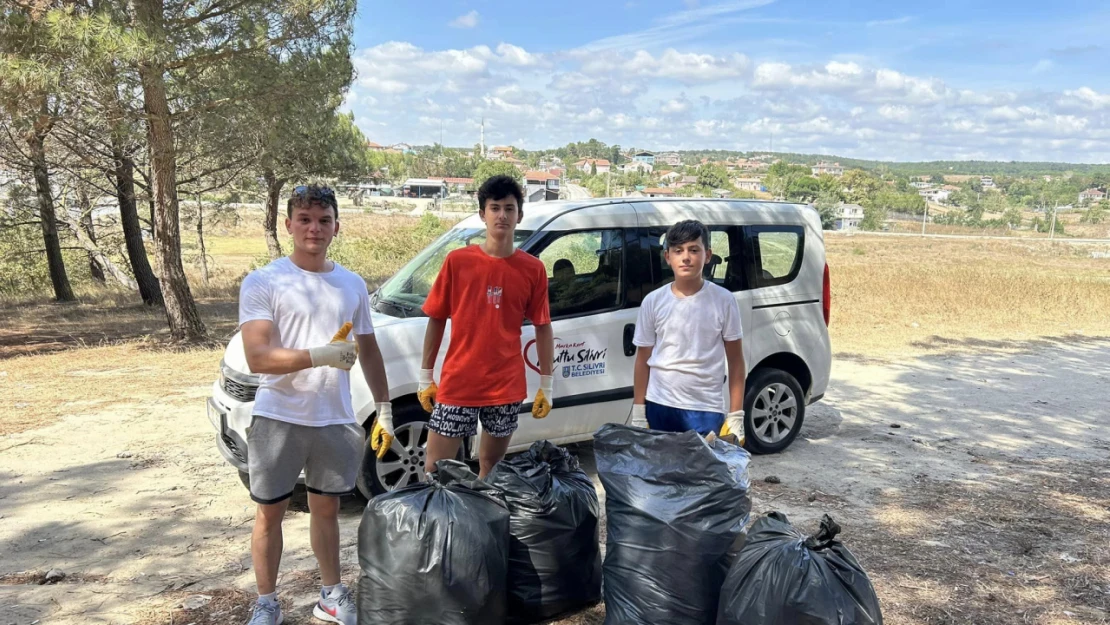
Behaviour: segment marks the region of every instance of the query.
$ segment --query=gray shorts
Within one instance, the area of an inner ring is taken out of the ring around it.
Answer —
[[[348,494],[354,490],[364,448],[364,431],[358,424],[344,424],[315,427],[293,424],[255,415],[247,437],[248,459],[251,498],[259,504],[276,504],[291,496],[303,468],[307,492],[320,495],[339,496]]]

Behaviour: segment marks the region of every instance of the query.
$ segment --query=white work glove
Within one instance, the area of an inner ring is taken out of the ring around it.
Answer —
[[[419,373],[418,382],[418,400],[425,411],[429,414],[433,412],[436,401],[436,397],[439,389],[433,379],[434,370],[430,369],[421,369]]]
[[[376,418],[372,430],[370,439],[371,445],[371,449],[375,451],[378,459],[383,458],[387,451],[391,446],[394,440],[395,433],[393,423],[392,407],[391,402],[381,402],[376,404]]]
[[[650,429],[646,416],[646,404],[632,404],[632,419],[631,426],[647,429]]]
[[[742,410],[729,413],[726,417],[724,424],[721,429],[720,433],[720,437],[735,435],[740,445],[743,445],[745,441],[745,433],[744,422],[745,412]]]
[[[347,337],[352,327],[352,322],[346,322],[334,336],[331,342],[326,345],[310,348],[309,353],[313,367],[328,366],[349,371],[356,362],[358,351],[357,343],[348,341]]]
[[[532,414],[535,419],[543,419],[550,413],[554,396],[553,389],[553,376],[547,375],[541,375],[540,385],[533,403]]]

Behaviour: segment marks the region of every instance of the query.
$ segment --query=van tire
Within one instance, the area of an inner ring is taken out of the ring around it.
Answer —
[[[804,420],[806,404],[801,386],[794,376],[780,369],[766,368],[757,371],[746,381],[745,402],[745,447],[754,454],[771,454],[783,451],[792,443],[800,431]]]
[[[402,448],[408,452],[405,457],[401,457],[394,451],[384,456],[383,461],[395,463],[400,462],[402,470],[414,467],[412,463],[416,462],[415,471],[409,471],[407,486],[424,480],[423,460],[428,433],[427,427],[430,416],[416,401],[395,402],[394,415],[394,428]],[[377,456],[370,446],[370,436],[373,426],[373,420],[368,420],[365,425],[366,443],[362,460],[356,483],[358,493],[367,500],[391,490],[390,486],[383,482],[379,469]],[[464,460],[469,449],[469,442],[465,440],[459,451],[458,460]],[[418,440],[414,442],[409,438],[414,434]],[[403,464],[406,459],[410,464]]]

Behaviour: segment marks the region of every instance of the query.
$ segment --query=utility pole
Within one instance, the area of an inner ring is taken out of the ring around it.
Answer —
[[[1050,240],[1054,240],[1054,234],[1057,216],[1058,208],[1058,200],[1055,204],[1054,209],[1053,216],[1051,224],[1050,233]]]
[[[924,214],[922,222],[922,236],[924,237],[926,233],[926,225],[928,213],[928,209],[929,205],[927,200]]]

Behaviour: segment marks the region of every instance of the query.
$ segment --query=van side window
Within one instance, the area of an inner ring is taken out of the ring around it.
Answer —
[[[795,279],[800,269],[804,245],[804,229],[799,226],[753,226],[748,229],[752,247],[753,265],[753,281],[756,289],[785,284]]]
[[[549,302],[551,318],[557,318],[594,313],[619,308],[623,300],[624,285],[623,264],[623,232],[618,229],[609,229],[562,233],[543,243],[537,256],[545,265],[549,281]]]
[[[743,262],[742,228],[737,226],[720,226],[706,225],[710,230],[710,245],[712,256],[708,259],[704,273],[704,278],[735,293],[746,289],[746,280]],[[651,283],[645,285],[644,295],[674,281],[673,272],[664,257],[665,235],[667,229],[662,227],[648,228],[645,244],[649,245],[651,264]]]

